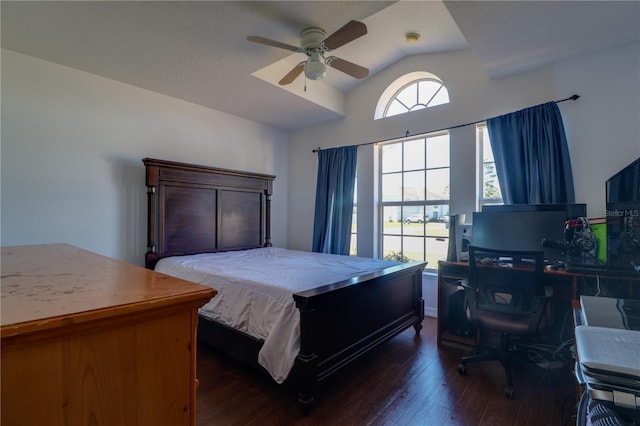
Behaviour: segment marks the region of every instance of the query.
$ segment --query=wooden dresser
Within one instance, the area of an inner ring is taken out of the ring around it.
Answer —
[[[3,247],[1,255],[1,424],[9,426],[28,425],[195,425],[196,375],[196,343],[197,309],[215,295],[215,290],[92,253],[66,244]]]

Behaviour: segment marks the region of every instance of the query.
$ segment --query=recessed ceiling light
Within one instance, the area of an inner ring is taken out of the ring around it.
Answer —
[[[410,32],[405,35],[406,41],[410,44],[415,44],[419,41],[420,37],[420,34]]]

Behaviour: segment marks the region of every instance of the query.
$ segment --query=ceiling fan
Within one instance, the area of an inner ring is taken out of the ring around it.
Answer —
[[[300,47],[295,46],[258,36],[247,36],[248,41],[289,50],[294,52],[305,53],[308,57],[307,61],[302,61],[297,65],[279,81],[280,85],[290,84],[304,71],[307,78],[313,80],[322,79],[326,74],[326,65],[359,79],[367,77],[369,73],[368,69],[348,61],[332,56],[325,57],[325,54],[367,34],[367,28],[364,23],[352,20],[336,31],[328,36],[324,30],[314,27],[303,30],[300,37]]]

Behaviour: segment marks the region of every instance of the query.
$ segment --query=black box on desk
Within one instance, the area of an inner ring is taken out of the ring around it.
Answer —
[[[607,255],[607,266],[608,270],[633,271],[640,273],[640,203],[636,202],[608,202],[606,213]]]
[[[464,290],[458,290],[448,296],[448,329],[451,334],[462,337],[471,338],[474,336],[474,328],[472,323],[468,319],[466,315],[465,302],[465,294]]]

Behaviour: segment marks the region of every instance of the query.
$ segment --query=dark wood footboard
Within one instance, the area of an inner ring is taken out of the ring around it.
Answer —
[[[422,272],[425,266],[424,262],[401,265],[320,288],[294,294],[294,299],[299,310],[301,318],[300,329],[301,348],[290,376],[295,381],[299,394],[299,401],[306,406],[313,403],[317,387],[322,381],[378,345],[386,341],[412,326],[419,332],[424,315],[424,305],[422,297]]]
[[[300,351],[286,383],[295,387],[299,401],[305,409],[310,409],[315,400],[317,390],[322,381],[339,372],[342,368],[382,343],[411,327],[419,333],[424,315],[424,305],[422,297],[422,273],[426,263],[412,263],[400,265],[332,284],[324,287],[294,294],[294,299],[300,312]],[[198,332],[199,339],[236,359],[261,370],[257,360],[262,343],[254,338],[217,322],[201,317]]]

